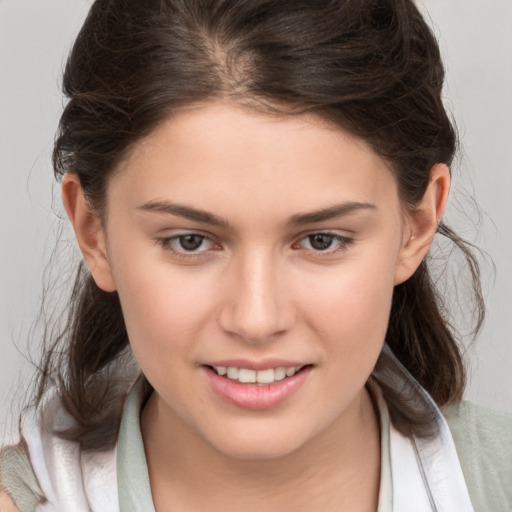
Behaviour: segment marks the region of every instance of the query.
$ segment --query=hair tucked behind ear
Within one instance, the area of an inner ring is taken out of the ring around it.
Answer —
[[[403,207],[414,209],[425,193],[434,164],[451,164],[456,148],[456,134],[442,103],[443,67],[435,38],[411,0],[96,0],[70,54],[64,77],[64,91],[69,100],[62,116],[54,152],[54,166],[57,177],[66,172],[77,173],[85,195],[99,216],[103,214],[108,180],[132,146],[182,106],[219,98],[270,114],[316,113],[368,142],[377,153],[388,161],[397,181]],[[84,447],[97,447],[115,438],[118,407],[111,406],[112,396],[125,388],[116,384],[128,343],[118,297],[99,290],[82,267],[75,287],[66,330],[48,345],[41,374],[38,401],[43,397],[50,383],[56,382],[64,402],[78,425],[69,435],[81,438]],[[441,405],[461,398],[465,377],[460,350],[430,275],[428,259],[409,280],[395,288],[387,341],[401,363]],[[432,419],[423,405],[386,386],[385,375],[393,365],[384,355],[378,362],[373,378],[380,380],[395,423],[404,433],[413,430],[425,436]],[[468,245],[442,224],[438,236],[449,237],[463,252],[472,274],[480,326],[483,312],[477,263]],[[102,429],[105,424],[112,426],[108,436]],[[112,422],[104,422],[113,409]]]
[[[410,279],[395,287],[386,341],[391,350],[407,371],[430,395],[438,405],[446,405],[461,400],[465,384],[465,367],[459,346],[447,319],[442,313],[446,308],[431,279],[427,261],[423,261]],[[395,367],[392,377],[389,368],[395,365],[382,353],[377,363],[372,376],[383,388],[391,417],[396,427],[403,432],[411,430],[416,434],[426,436],[435,433],[435,424],[432,420],[432,412],[408,378],[403,386],[393,386],[393,379],[402,374],[402,369]],[[478,262],[466,243],[442,222],[437,230],[439,234],[449,238],[463,254],[468,264],[476,300],[475,305],[476,318],[474,332],[478,332],[484,319],[483,300],[480,283]]]

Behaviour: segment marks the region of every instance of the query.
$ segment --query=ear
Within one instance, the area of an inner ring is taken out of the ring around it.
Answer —
[[[395,275],[395,285],[402,283],[411,277],[425,257],[430,247],[446,206],[451,181],[449,169],[445,164],[437,164],[431,169],[429,185],[418,207],[413,211],[407,214],[402,243]]]
[[[84,195],[79,178],[77,174],[67,172],[62,179],[62,196],[64,207],[73,227],[79,246],[91,273],[98,287],[105,291],[110,292],[116,289],[112,275],[106,247],[105,235],[101,220],[97,214],[93,211]]]

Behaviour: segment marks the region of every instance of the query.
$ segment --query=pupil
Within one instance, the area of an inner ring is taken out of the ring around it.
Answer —
[[[310,236],[310,242],[312,247],[317,250],[324,250],[328,249],[331,245],[333,240],[333,236],[326,234],[316,234]]]
[[[203,237],[199,235],[184,235],[179,238],[181,245],[183,249],[191,251],[199,248],[203,241]]]

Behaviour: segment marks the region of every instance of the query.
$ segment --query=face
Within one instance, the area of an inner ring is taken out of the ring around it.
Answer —
[[[381,350],[387,326],[393,289],[398,275],[407,228],[393,176],[385,162],[363,142],[315,117],[266,117],[224,104],[209,104],[182,111],[160,126],[151,136],[138,144],[111,180],[107,196],[105,228],[106,251],[113,284],[118,291],[133,352],[167,416],[184,425],[219,451],[236,457],[274,457],[289,453],[342,424],[359,403],[367,380]]]

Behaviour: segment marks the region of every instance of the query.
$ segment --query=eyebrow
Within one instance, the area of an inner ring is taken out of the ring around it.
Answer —
[[[194,221],[226,229],[231,229],[229,222],[221,217],[203,210],[181,205],[167,201],[150,201],[137,208],[143,211],[172,215],[182,217]],[[374,204],[363,202],[347,202],[310,212],[293,215],[289,220],[287,224],[294,227],[308,224],[321,222],[344,216],[359,210],[377,209]]]
[[[291,217],[288,223],[291,226],[301,226],[306,224],[317,223],[341,217],[360,210],[376,210],[377,208],[374,204],[363,202],[347,202],[310,212],[295,215]]]
[[[150,201],[137,208],[144,211],[173,215],[181,217],[194,221],[203,223],[222,228],[229,229],[230,225],[226,220],[218,216],[202,210],[181,205],[166,201]]]

